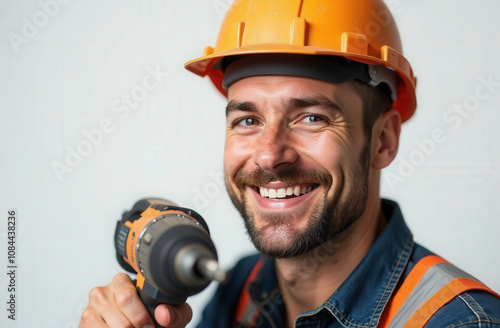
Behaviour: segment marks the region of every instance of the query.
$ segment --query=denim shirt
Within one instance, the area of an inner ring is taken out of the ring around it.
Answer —
[[[295,320],[294,327],[315,328],[360,327],[376,327],[387,302],[420,258],[433,254],[414,242],[412,235],[405,223],[398,205],[392,201],[382,200],[382,209],[388,219],[388,223],[365,257],[350,275],[325,303],[311,311],[300,314]],[[438,311],[424,327],[463,327],[500,327],[500,299],[490,294],[479,291],[471,291],[458,296]],[[230,280],[219,286],[214,296],[205,309],[198,328],[246,327],[244,324],[233,325],[236,308],[242,289],[251,270],[262,255],[257,254],[240,260],[230,272]],[[249,293],[254,304],[259,308],[260,312],[256,327],[262,328],[285,327],[285,309],[283,299],[278,287],[273,258],[265,258],[264,265],[249,288]],[[321,252],[317,251],[302,268],[304,274],[315,269],[321,259]]]

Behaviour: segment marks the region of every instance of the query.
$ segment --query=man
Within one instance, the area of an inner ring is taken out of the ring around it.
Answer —
[[[397,154],[401,123],[412,115],[416,107],[414,78],[410,65],[403,56],[396,26],[384,3],[378,0],[296,1],[289,0],[271,1],[243,0],[235,2],[223,23],[216,47],[205,49],[205,55],[186,64],[188,69],[200,75],[208,75],[228,100],[226,111],[227,126],[224,159],[224,169],[227,189],[234,204],[243,216],[247,231],[260,254],[240,260],[231,273],[231,279],[220,287],[204,312],[200,327],[403,327],[500,327],[500,297],[481,283],[414,243],[397,204],[379,198],[380,171],[391,163]],[[127,275],[118,275],[108,286],[93,289],[88,308],[83,314],[81,327],[145,327],[153,323]],[[191,309],[186,303],[179,306],[159,305],[154,313],[157,323],[167,327],[184,327],[191,319]]]

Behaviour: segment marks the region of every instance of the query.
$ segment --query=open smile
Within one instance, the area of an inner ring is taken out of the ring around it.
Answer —
[[[285,187],[275,188],[256,186],[254,188],[260,195],[262,197],[274,200],[287,199],[299,197],[307,194],[318,187],[318,184],[299,184],[295,185],[291,185]]]

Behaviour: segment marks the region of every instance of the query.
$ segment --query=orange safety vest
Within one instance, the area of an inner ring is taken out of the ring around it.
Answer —
[[[432,255],[423,258],[416,264],[393,297],[388,302],[378,324],[379,328],[391,328],[395,327],[412,328],[423,327],[434,314],[446,304],[459,295],[470,290],[486,291],[500,298],[498,294],[474,278],[438,256]],[[254,327],[258,319],[260,312],[256,305],[252,302],[248,290],[260,271],[264,263],[264,259],[262,257],[255,265],[246,281],[236,309],[235,322],[245,322],[249,328]]]

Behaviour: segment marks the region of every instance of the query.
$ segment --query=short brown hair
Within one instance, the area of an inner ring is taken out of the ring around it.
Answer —
[[[392,108],[392,101],[390,95],[390,89],[384,82],[375,87],[358,80],[351,80],[350,83],[361,98],[363,102],[363,124],[364,130],[369,138],[371,135],[371,131],[376,120],[387,111]]]

